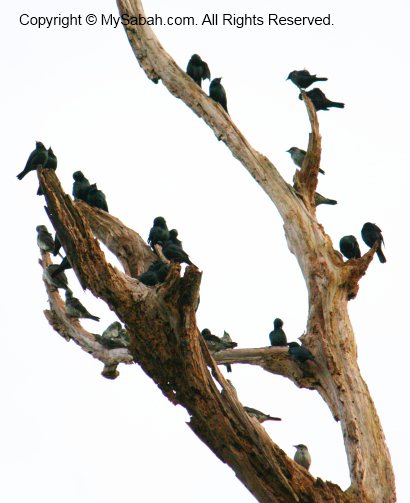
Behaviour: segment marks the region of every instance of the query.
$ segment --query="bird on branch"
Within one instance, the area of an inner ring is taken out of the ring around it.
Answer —
[[[51,147],[48,150],[48,157],[47,161],[43,167],[47,169],[50,169],[55,171],[57,168],[57,158],[54,153]],[[37,195],[44,195],[40,184],[37,191]]]
[[[338,108],[343,108],[345,107],[344,103],[331,101],[325,95],[319,88],[315,88],[310,91],[307,91],[306,94],[310,99],[315,107],[316,111],[325,110],[327,111],[328,109],[333,107]],[[300,94],[298,99],[302,100],[302,94]]]
[[[288,76],[286,80],[291,80],[297,87],[301,89],[305,89],[311,85],[315,82],[322,81],[327,81],[327,78],[318,77],[315,75],[311,75],[308,70],[304,69],[299,71],[293,70]]]
[[[367,222],[363,226],[361,233],[363,240],[367,246],[372,247],[377,241],[378,247],[376,253],[381,263],[385,263],[386,259],[381,249],[382,245],[384,242],[381,229],[377,225],[373,223]]]
[[[193,54],[188,63],[186,73],[197,83],[200,88],[202,84],[202,80],[206,79],[210,80],[211,76],[209,68],[206,62],[202,60],[198,54]]]
[[[66,313],[72,317],[79,318],[91,319],[95,321],[100,321],[100,318],[93,315],[89,313],[87,309],[83,306],[79,299],[75,298],[71,290],[66,290],[65,294],[66,296],[65,303]]]
[[[308,449],[306,445],[302,444],[297,444],[299,445],[294,445],[294,446],[297,450],[294,456],[294,461],[303,467],[308,470],[311,464],[311,457]]]
[[[342,254],[348,259],[357,259],[361,257],[361,253],[359,245],[357,239],[352,235],[348,235],[341,238],[339,244],[339,248]]]
[[[24,178],[30,171],[35,171],[39,166],[44,167],[47,162],[48,158],[48,152],[45,147],[43,143],[39,142],[36,142],[36,147],[34,151],[32,151],[26,163],[26,165],[23,171],[16,176],[20,180]]]
[[[269,337],[271,345],[272,346],[287,346],[287,340],[286,335],[283,329],[282,330],[283,325],[283,321],[281,319],[277,318],[274,321],[274,330],[269,333]]]
[[[222,77],[220,78],[216,78],[211,81],[209,91],[209,96],[215,101],[221,105],[225,111],[229,114],[227,107],[227,101],[226,92],[224,88],[221,83],[221,81]]]
[[[304,159],[306,155],[306,151],[302,149],[300,149],[296,147],[292,147],[286,152],[290,153],[292,160],[297,167],[302,168],[302,166]],[[319,169],[319,173],[324,174],[326,173],[320,168]]]
[[[74,184],[73,182],[72,194],[75,200],[81,200],[86,201],[88,192],[90,187],[90,183],[88,179],[84,175],[81,171],[77,171],[73,173]]]

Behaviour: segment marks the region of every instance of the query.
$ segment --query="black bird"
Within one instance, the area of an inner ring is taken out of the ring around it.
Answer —
[[[51,147],[48,150],[48,157],[47,161],[43,167],[49,169],[56,170],[57,168],[57,158],[54,153]],[[40,184],[37,191],[37,195],[43,195],[43,193]]]
[[[174,244],[182,248],[182,241],[178,239],[178,231],[175,229],[171,229],[169,232],[169,241],[170,241]]]
[[[103,210],[109,213],[105,195],[102,191],[98,189],[96,184],[91,184],[88,190],[86,197],[86,201],[89,205]]]
[[[221,105],[228,114],[229,116],[229,113],[227,107],[227,99],[225,90],[221,83],[221,81],[222,77],[220,78],[216,78],[211,81],[209,89],[209,96],[215,101]]]
[[[25,175],[31,171],[36,170],[39,165],[44,167],[47,162],[48,158],[48,153],[44,145],[40,142],[36,142],[36,150],[32,151],[28,159],[25,167],[23,171],[16,176],[20,180],[24,178]]]
[[[291,342],[287,344],[288,346],[288,351],[291,357],[295,359],[297,361],[301,363],[308,361],[306,360],[310,360],[314,361],[314,357],[312,353],[306,348],[302,346],[301,346],[296,342]]]
[[[258,410],[250,407],[244,406],[245,411],[246,411],[249,416],[254,417],[261,423],[262,423],[269,420],[276,421],[281,421],[281,418],[275,417],[273,417]]]
[[[371,248],[377,241],[379,245],[376,251],[376,253],[381,263],[385,263],[386,259],[381,249],[381,247],[384,242],[381,229],[377,225],[373,223],[368,222],[363,225],[361,232],[361,234],[364,242]]]
[[[190,265],[194,265],[190,259],[187,253],[178,245],[169,240],[165,244],[162,248],[162,252],[165,257],[169,260],[173,262],[182,263],[186,263]]]
[[[315,82],[322,81],[327,81],[327,78],[318,77],[315,75],[311,75],[308,70],[304,69],[299,71],[293,70],[288,76],[286,80],[291,80],[295,85],[301,89],[305,89],[311,85]]]
[[[71,291],[68,285],[68,281],[66,276],[64,272],[62,271],[57,274],[54,273],[60,265],[54,264],[49,265],[43,272],[43,277],[48,284],[55,287],[57,289],[63,288],[63,289]]]
[[[88,312],[88,311],[81,303],[77,298],[73,297],[73,294],[71,290],[67,290],[65,294],[66,295],[65,304],[66,311],[69,316],[77,318],[82,318],[91,319],[96,321],[100,321],[100,318],[93,315]]]
[[[323,196],[317,192],[315,192],[314,198],[316,207],[322,204],[331,205],[336,205],[337,203],[337,201],[332,199],[327,198]]]
[[[235,348],[238,344],[232,341],[231,338],[227,332],[224,332],[224,336],[221,338],[211,333],[209,329],[206,328],[201,331],[202,338],[203,337],[210,352],[217,352],[226,349],[231,349]],[[228,372],[232,372],[231,364],[225,364]]]
[[[57,267],[51,274],[52,278],[55,278],[57,275],[66,270],[72,268],[72,267],[67,257],[64,257],[62,261]]]
[[[206,62],[202,60],[200,56],[196,54],[193,54],[188,63],[186,73],[201,87],[202,80],[206,79],[210,80],[211,76],[209,68]]]
[[[290,153],[292,159],[295,165],[301,168],[306,154],[306,150],[300,149],[296,147],[292,147],[286,152]],[[326,173],[320,168],[319,167],[319,171],[322,175]]]
[[[274,330],[270,332],[269,337],[271,345],[272,346],[287,346],[287,340],[286,335],[283,329],[282,330],[283,322],[281,319],[277,318],[274,321]]]
[[[342,254],[348,259],[357,259],[361,257],[361,253],[357,239],[352,235],[348,235],[341,238],[339,244],[339,248]]]
[[[308,470],[311,464],[311,457],[307,447],[303,444],[297,444],[299,445],[294,445],[294,446],[297,450],[294,456],[294,461],[300,465]]]
[[[46,252],[50,252],[54,250],[54,245],[55,247],[54,241],[52,236],[48,231],[46,226],[44,225],[40,225],[36,227],[37,235],[37,243],[40,249]]]
[[[148,240],[148,244],[153,248],[157,244],[164,245],[169,239],[169,231],[165,219],[161,216],[155,218],[153,222],[153,226],[150,230]]]
[[[72,194],[75,200],[79,199],[85,201],[87,200],[87,194],[89,190],[90,186],[89,180],[87,179],[81,171],[77,171],[73,173],[74,184],[73,185]]]
[[[137,279],[147,286],[154,286],[159,283],[162,283],[165,279],[168,273],[170,266],[162,261],[158,260],[153,263],[149,266],[148,270],[141,274]]]
[[[325,95],[319,88],[315,88],[310,91],[305,92],[311,100],[316,110],[316,111],[323,110],[327,110],[332,107],[341,108],[345,107],[344,103],[331,101]],[[303,100],[302,95],[300,94],[298,99]]]

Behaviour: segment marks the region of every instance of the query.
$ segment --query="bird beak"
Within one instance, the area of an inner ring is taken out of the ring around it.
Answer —
[[[290,151],[290,149],[287,149],[289,150],[285,151],[289,153]]]

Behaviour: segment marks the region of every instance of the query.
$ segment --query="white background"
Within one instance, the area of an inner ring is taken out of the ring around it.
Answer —
[[[204,123],[162,86],[151,83],[140,69],[122,27],[85,26],[85,14],[118,14],[114,0],[70,1],[9,2],[3,6],[1,24],[2,230],[2,340],[0,440],[0,500],[8,503],[160,502],[255,501],[229,468],[221,463],[189,430],[185,410],[171,405],[138,366],[120,367],[121,376],[113,382],[101,378],[102,365],[51,330],[41,311],[47,308],[36,241],[35,225],[48,224],[43,199],[35,195],[38,183],[34,172],[19,183],[16,179],[37,139],[52,147],[58,158],[58,174],[67,193],[71,193],[73,171],[81,170],[106,193],[110,212],[146,238],[154,216],[165,215],[170,227],[176,227],[192,260],[204,271],[197,325],[221,336],[225,328],[242,347],[266,346],[274,317],[282,317],[289,341],[305,332],[307,308],[306,288],[294,257],[288,252],[281,220],[265,194]],[[266,18],[271,11],[285,16],[330,14],[334,25],[329,27],[204,27],[156,27],[155,32],[183,70],[194,51],[208,62],[213,77],[223,76],[231,117],[256,149],[268,156],[290,184],[295,170],[286,151],[290,146],[307,147],[309,127],[307,115],[296,88],[285,80],[290,70],[306,68],[330,79],[321,86],[330,99],[346,102],[346,109],[319,113],[323,153],[319,192],[340,202],[336,207],[319,207],[317,216],[336,246],[345,234],[355,234],[365,252],[359,231],[366,220],[377,223],[383,231],[387,264],[381,265],[376,258],[361,282],[359,295],[349,306],[357,341],[360,367],[380,415],[396,472],[399,503],[410,501],[408,479],[408,312],[409,248],[407,206],[409,177],[408,2],[396,1],[387,9],[385,2],[257,2],[209,0],[205,2],[146,0],[146,14],[197,16],[199,22],[206,13],[256,14]],[[283,418],[282,423],[265,423],[270,436],[293,458],[293,444],[307,443],[312,455],[312,474],[348,487],[349,478],[340,428],[317,393],[298,389],[289,381],[256,368],[236,365],[231,376],[243,403]],[[84,321],[87,330],[100,333],[116,317],[88,292],[84,293],[72,272],[67,273],[75,294],[102,322]],[[45,29],[20,26],[19,15],[26,12],[33,16],[83,15],[83,26]]]

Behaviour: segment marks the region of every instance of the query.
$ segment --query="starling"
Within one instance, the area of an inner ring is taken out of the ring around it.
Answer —
[[[55,244],[51,234],[48,231],[46,226],[44,225],[40,225],[36,227],[37,235],[37,243],[40,249],[46,252],[52,252],[54,249]]]
[[[70,289],[69,291],[66,291],[66,295],[65,306],[67,314],[72,317],[79,318],[84,318],[91,319],[96,321],[100,321],[100,318],[90,314],[77,298],[73,297],[73,294]]]
[[[296,147],[292,147],[286,152],[290,153],[292,160],[297,167],[301,168],[306,154],[306,151],[298,148]],[[319,171],[322,175],[326,173],[320,168],[319,167]]]
[[[341,238],[339,244],[339,248],[342,254],[348,259],[357,259],[361,257],[361,253],[357,239],[353,235],[349,235]]]
[[[19,180],[23,179],[25,175],[31,171],[36,170],[39,165],[44,167],[48,159],[48,153],[44,145],[40,142],[36,142],[36,148],[30,155],[28,159],[25,167],[23,171],[16,176]]]
[[[201,87],[202,80],[206,79],[210,80],[211,76],[209,68],[206,62],[204,62],[198,54],[193,54],[188,63],[186,73]]]
[[[283,329],[282,330],[283,322],[281,319],[277,318],[274,321],[274,330],[270,332],[269,337],[271,345],[272,346],[287,346],[287,340],[286,335]]]
[[[300,363],[304,363],[308,360],[310,360],[314,361],[314,357],[312,353],[306,348],[302,346],[301,346],[296,342],[291,342],[287,344],[288,346],[288,351],[290,356]]]
[[[63,289],[71,291],[68,286],[68,281],[66,276],[64,272],[62,271],[56,275],[54,274],[56,270],[59,266],[57,264],[53,264],[46,268],[43,272],[43,277],[48,284],[55,287],[57,289],[63,288]]]
[[[57,158],[54,153],[51,147],[48,150],[48,157],[47,161],[44,165],[43,167],[49,169],[56,170],[57,168]],[[37,195],[43,195],[42,189],[40,184],[37,191]]]
[[[67,257],[68,256],[64,257],[62,261],[51,274],[51,275],[53,278],[55,277],[65,270],[72,268],[72,267]]]
[[[311,457],[307,447],[303,444],[297,444],[299,445],[294,445],[294,446],[297,450],[294,456],[294,461],[300,465],[308,470],[311,464]]]
[[[327,110],[332,107],[341,108],[345,107],[344,103],[336,102],[327,99],[324,93],[318,88],[315,88],[310,91],[305,92],[309,98],[310,98],[316,110],[316,111],[323,110]],[[298,99],[303,100],[302,95],[300,94]]]
[[[169,231],[165,219],[160,216],[155,218],[153,222],[153,226],[150,230],[148,240],[148,244],[153,248],[157,244],[164,245],[169,239]]]
[[[73,185],[72,194],[75,200],[81,200],[86,201],[88,191],[90,187],[89,181],[80,170],[73,173],[74,184]]]
[[[201,334],[205,341],[208,348],[210,352],[217,352],[226,349],[232,349],[239,345],[235,342],[233,342],[229,334],[225,330],[222,339],[215,335],[213,335],[209,329],[206,328],[202,330]],[[228,372],[232,372],[231,364],[225,364]]]
[[[286,80],[291,80],[295,85],[301,89],[305,89],[311,85],[315,82],[322,81],[327,81],[327,78],[318,77],[315,75],[311,75],[308,70],[304,70],[297,71],[292,71],[288,76]]]
[[[96,184],[91,184],[87,192],[86,197],[86,202],[91,206],[98,208],[107,212],[108,214],[108,208],[105,195],[102,191],[98,189]]]
[[[189,258],[188,254],[179,246],[168,240],[163,247],[162,250],[163,255],[169,260],[173,262],[182,263],[186,263],[190,265],[194,265]]]
[[[154,286],[159,283],[162,283],[165,279],[169,270],[169,265],[159,260],[150,265],[147,271],[146,271],[138,277],[139,281],[148,286]]]
[[[381,263],[385,263],[386,259],[381,249],[381,247],[384,242],[381,229],[377,225],[373,223],[368,222],[363,225],[361,232],[364,243],[370,247],[372,247],[377,241],[379,246],[376,251],[376,253]]]
[[[249,416],[254,417],[261,423],[265,421],[271,420],[276,421],[281,421],[281,418],[275,417],[273,417],[258,410],[250,407],[244,406],[245,411],[247,412]]]
[[[314,198],[316,207],[322,204],[331,205],[336,205],[337,203],[337,201],[332,199],[327,198],[323,196],[317,192],[315,192]]]
[[[117,320],[107,327],[107,329],[103,332],[101,336],[96,338],[106,347],[111,349],[114,348],[127,348],[130,342],[129,335],[127,332]]]
[[[178,239],[178,231],[175,229],[171,229],[169,232],[169,241],[170,241],[174,244],[182,248],[182,241]]]
[[[227,100],[226,93],[224,88],[220,82],[222,78],[223,77],[219,78],[216,78],[211,81],[209,89],[209,96],[215,101],[221,105],[228,114],[229,116],[229,113],[227,107]]]

